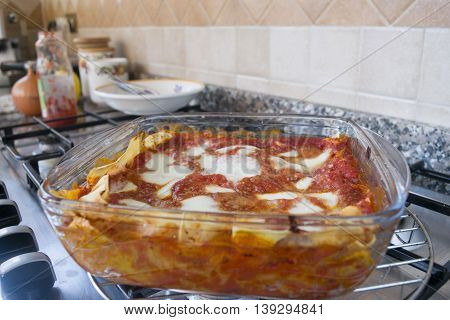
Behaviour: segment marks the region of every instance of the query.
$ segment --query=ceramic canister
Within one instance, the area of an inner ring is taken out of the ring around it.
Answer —
[[[129,76],[128,73],[128,59],[119,57],[117,58],[109,58],[88,62],[88,78],[89,83],[90,97],[92,101],[98,104],[104,104],[103,100],[97,96],[94,91],[99,87],[111,83],[110,79],[112,76],[116,79],[122,81],[127,81]]]
[[[78,49],[89,48],[97,48],[108,47],[108,43],[110,42],[110,38],[108,37],[77,37],[74,39],[74,43]]]
[[[90,93],[88,73],[88,61],[93,61],[114,57],[114,49],[109,47],[104,47],[102,48],[82,48],[78,49],[79,55],[79,68],[81,85],[82,89],[83,97],[89,97]]]

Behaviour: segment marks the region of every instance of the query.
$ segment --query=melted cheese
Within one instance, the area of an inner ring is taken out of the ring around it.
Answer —
[[[313,197],[320,200],[327,206],[331,208],[335,207],[338,203],[338,197],[335,193],[331,192],[327,192],[325,193],[317,193],[305,194],[309,197]]]
[[[301,179],[295,183],[295,186],[298,190],[303,191],[307,190],[311,185],[313,181],[313,178],[309,177],[306,177]]]
[[[281,153],[276,156],[281,157],[298,157],[299,155],[299,154],[297,150],[292,150],[282,153]]]
[[[323,209],[315,205],[308,200],[303,198],[301,200],[297,202],[289,209],[289,213],[296,214],[308,214],[319,213],[323,211]]]
[[[249,145],[232,145],[234,146],[230,146],[222,148],[216,150],[217,153],[226,153],[233,150],[238,149],[239,149],[236,154],[245,155],[249,155],[260,149],[257,147]]]
[[[187,150],[187,155],[193,157],[199,156],[205,153],[205,149],[203,147],[199,146],[195,146]]]
[[[149,170],[159,170],[170,165],[172,163],[172,159],[168,156],[162,153],[153,153],[151,158],[146,162],[145,167]]]
[[[160,185],[164,185],[175,179],[181,179],[192,173],[193,171],[187,167],[178,165],[171,165],[163,168],[158,168],[158,170],[146,172],[141,174],[141,178],[146,182]]]
[[[106,205],[107,201],[104,199],[108,197],[109,187],[109,177],[108,175],[104,175],[104,176],[100,178],[96,184],[89,193],[85,195],[79,199],[81,201],[88,202],[105,203]]]
[[[169,182],[158,190],[156,194],[159,197],[157,198],[164,199],[170,197],[172,194],[172,188],[175,184],[184,179],[180,178],[182,179],[175,179]]]
[[[203,196],[198,196],[186,199],[182,201],[181,202],[182,206],[181,207],[182,210],[190,211],[209,212],[215,212],[220,211],[217,202],[212,198],[211,197],[202,195]]]
[[[261,200],[283,200],[281,199],[291,200],[295,199],[299,196],[296,193],[292,192],[278,192],[276,193],[256,194],[256,197]]]
[[[331,154],[331,149],[327,149],[316,157],[312,158],[301,159],[300,163],[293,163],[285,160],[279,157],[273,156],[270,157],[273,166],[276,170],[285,169],[291,169],[300,172],[311,172],[319,168],[327,161]]]
[[[304,165],[289,162],[279,157],[271,156],[270,159],[273,166],[276,170],[285,169],[291,169],[300,172],[304,172],[306,171],[306,167],[302,166]]]
[[[326,150],[316,157],[312,158],[303,159],[302,163],[307,167],[309,171],[313,171],[319,168],[327,161],[331,154],[331,149]]]
[[[111,187],[111,192],[118,193],[129,192],[136,191],[138,187],[134,184],[131,182],[128,181],[118,189],[113,191]]]
[[[119,200],[119,203],[124,205],[141,208],[151,208],[151,206],[143,202],[138,201],[133,199],[121,199],[123,200]]]
[[[200,167],[205,171],[209,172],[214,171],[214,167],[218,166],[217,165],[217,157],[213,155],[207,154],[203,154],[205,155],[202,155],[199,161]]]
[[[231,193],[235,192],[233,189],[221,187],[217,185],[207,185],[205,188],[205,192],[210,193]]]
[[[230,182],[236,183],[242,179],[248,177],[252,177],[260,174],[261,170],[259,163],[255,158],[239,155],[223,155],[218,157],[208,154],[204,154],[200,160],[200,166],[202,167],[203,171],[209,174],[220,174],[226,177]]]

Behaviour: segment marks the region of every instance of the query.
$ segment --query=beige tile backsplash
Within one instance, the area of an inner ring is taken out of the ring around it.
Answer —
[[[447,29],[434,29],[430,30],[426,30],[425,35],[423,52],[422,75],[418,95],[418,100],[434,103],[448,105],[450,100],[450,35]]]
[[[234,73],[236,69],[236,33],[234,29],[230,28],[214,28],[209,31],[209,53],[208,57],[209,61],[209,70],[213,71],[229,73]]]
[[[310,32],[309,28],[271,28],[270,33],[270,79],[292,82],[296,82],[307,83],[308,79],[309,65]]]
[[[81,27],[120,27],[157,25],[158,26],[209,26],[218,25],[225,26],[248,25],[280,25],[284,26],[317,25],[370,26],[410,26],[416,23],[422,27],[450,27],[450,5],[446,5],[449,0],[42,0],[48,21],[66,12],[77,12]]]
[[[119,54],[129,57],[136,69],[163,76],[192,78],[213,84],[266,93],[392,116],[450,127],[450,0],[95,0],[43,0],[46,20],[70,12],[77,12],[81,36],[109,35]]]
[[[405,31],[405,29],[383,29],[371,29],[363,30],[362,39],[362,50],[361,54],[363,57],[370,56],[364,63],[361,63],[360,86],[361,91],[387,96],[408,99],[415,99],[417,95],[420,78],[420,73],[423,45],[424,29],[418,29],[409,30],[397,39],[386,45],[376,53],[371,54],[376,50],[395,37]]]
[[[248,75],[258,77],[268,77],[269,73],[269,58],[270,54],[269,47],[270,42],[269,41],[270,35],[268,29],[265,27],[249,27],[247,28],[240,28],[236,35],[236,65],[237,67],[236,72],[241,75]],[[227,55],[225,51],[223,55]]]
[[[360,30],[353,28],[344,28],[334,29],[313,27],[311,31],[310,59],[309,64],[309,76],[308,83],[319,86],[338,76],[329,86],[343,89],[356,90],[358,86],[358,80],[360,66],[357,63],[359,57],[360,41]],[[351,69],[347,70],[350,66]]]

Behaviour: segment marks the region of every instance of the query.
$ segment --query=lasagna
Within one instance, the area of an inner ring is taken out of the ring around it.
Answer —
[[[130,139],[127,149],[111,158],[99,158],[83,183],[68,190],[54,191],[57,195],[67,199],[99,204],[112,208],[127,208],[128,215],[120,215],[88,209],[73,213],[60,224],[64,244],[72,250],[77,261],[89,271],[122,283],[153,287],[228,294],[296,298],[322,298],[353,287],[364,280],[374,263],[370,248],[376,242],[375,229],[368,227],[339,226],[327,224],[327,217],[340,216],[362,217],[382,209],[385,201],[384,193],[370,181],[352,151],[352,140],[349,136],[322,137],[284,135],[277,131],[258,132],[184,128],[180,126],[160,129],[152,133],[141,132]],[[308,224],[301,221],[320,216],[320,221]]]

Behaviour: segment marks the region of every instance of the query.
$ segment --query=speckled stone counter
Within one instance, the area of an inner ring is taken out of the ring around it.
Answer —
[[[316,115],[336,116],[354,120],[358,124],[379,134],[389,141],[404,154],[410,164],[414,163],[420,160],[425,160],[426,167],[443,173],[450,174],[450,129],[432,126],[415,122],[389,117],[360,112],[356,112],[336,107],[305,102],[292,99],[279,97],[227,88],[212,86],[208,86],[200,98],[201,108],[207,111],[228,112],[280,113],[290,113]],[[413,182],[424,187],[432,188],[437,191],[450,194],[450,186],[417,176],[413,176]]]

